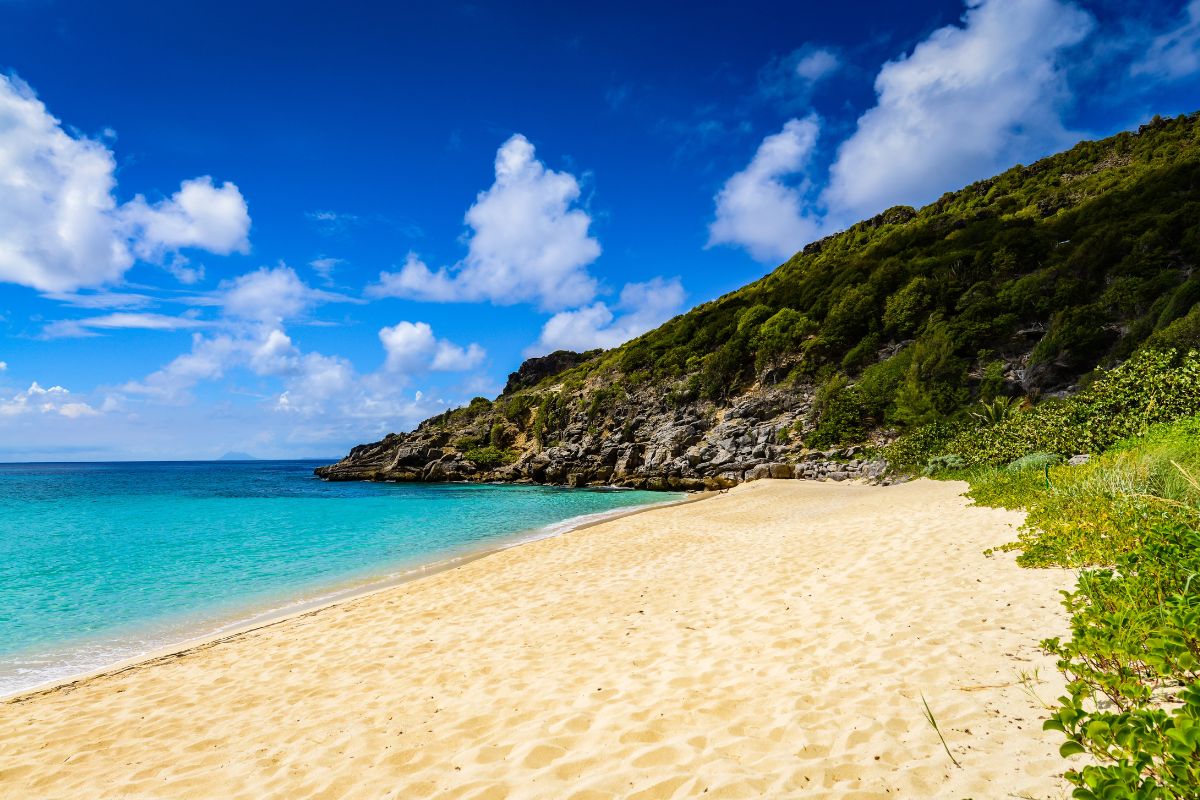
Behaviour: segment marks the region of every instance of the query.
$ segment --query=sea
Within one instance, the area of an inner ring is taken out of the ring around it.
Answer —
[[[323,482],[311,473],[323,461],[180,462],[0,464],[0,696],[79,675],[199,637],[210,636],[409,577],[473,555],[548,536],[639,507],[676,501],[681,495],[599,488],[575,489],[542,486]]]

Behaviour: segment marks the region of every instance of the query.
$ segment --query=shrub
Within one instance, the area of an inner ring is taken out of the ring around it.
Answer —
[[[763,322],[758,330],[756,341],[757,345],[756,370],[762,372],[777,369],[786,356],[797,352],[802,341],[814,332],[818,326],[812,320],[792,308],[783,308]]]
[[[1021,457],[1008,463],[1006,469],[1010,472],[1019,472],[1029,470],[1042,470],[1048,466],[1063,462],[1063,457],[1059,454],[1044,452],[1036,452]]]
[[[958,471],[965,469],[967,465],[966,461],[960,456],[956,454],[947,454],[945,455],[937,456],[929,460],[923,470],[924,475],[929,476],[945,472]]]
[[[896,395],[896,419],[904,424],[915,426],[927,424],[947,415],[962,405],[968,395],[966,384],[966,363],[955,355],[955,347],[945,323],[939,320],[932,320],[925,335],[913,346],[912,359]]]
[[[918,454],[921,446],[935,448],[924,452],[924,458],[909,458],[908,465],[921,464],[930,457],[947,452],[961,454],[970,464],[979,466],[1002,465],[1032,452],[1093,453],[1102,451],[1124,438],[1145,432],[1151,425],[1200,413],[1200,352],[1144,349],[1136,353],[1123,365],[1104,373],[1078,394],[1065,400],[1051,400],[990,426],[962,430],[950,440],[937,442],[926,437],[902,446]]]
[[[914,278],[902,288],[886,300],[883,318],[885,327],[901,335],[911,333],[917,326],[928,309],[932,299],[932,295],[930,281],[922,275]]]
[[[837,373],[830,377],[815,394],[813,402],[813,413],[816,423],[805,442],[808,447],[823,448],[845,443],[861,441],[867,436],[863,420],[863,404],[861,396],[856,387],[849,385],[848,379],[843,374]]]
[[[473,462],[477,465],[484,468],[498,466],[512,463],[517,460],[518,455],[515,451],[502,449],[491,445],[484,447],[478,447],[467,450],[464,454],[465,459]]]
[[[1003,396],[999,396],[987,401],[981,399],[978,403],[977,410],[971,411],[970,415],[976,419],[988,425],[994,425],[1006,421],[1015,415],[1020,410],[1020,401],[1014,398]]]

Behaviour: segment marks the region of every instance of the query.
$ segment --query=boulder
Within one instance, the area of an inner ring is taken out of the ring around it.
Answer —
[[[780,479],[789,479],[793,478],[793,469],[791,465],[784,463],[774,463],[768,465],[769,474],[771,478]]]
[[[765,464],[761,464],[746,471],[745,476],[745,481],[752,481],[771,477],[771,469],[770,465]]]

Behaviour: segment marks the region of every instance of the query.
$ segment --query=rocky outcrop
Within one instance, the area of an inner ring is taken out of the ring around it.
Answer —
[[[806,449],[802,443],[811,396],[809,389],[770,387],[749,391],[722,407],[698,401],[676,406],[653,389],[646,388],[608,406],[592,409],[578,396],[560,406],[572,410],[555,424],[536,423],[538,408],[530,407],[516,423],[501,421],[495,409],[505,408],[511,397],[503,393],[488,412],[469,415],[465,409],[428,420],[409,434],[392,434],[378,442],[356,447],[340,462],[315,470],[326,480],[431,481],[464,480],[554,484],[572,486],[609,485],[656,490],[688,490],[719,489],[762,478],[826,480],[882,479],[887,464],[867,458],[862,447],[825,451]],[[508,464],[477,463],[485,439],[498,425],[499,435],[513,441]],[[554,404],[552,392],[540,397],[543,404]]]
[[[515,372],[509,374],[502,395],[510,395],[519,390],[535,386],[543,380],[579,365],[599,354],[601,350],[594,350],[581,353],[565,350],[559,350],[546,355],[525,360]]]

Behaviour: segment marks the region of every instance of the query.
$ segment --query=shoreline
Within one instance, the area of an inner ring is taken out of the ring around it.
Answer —
[[[310,598],[289,601],[280,606],[217,625],[214,630],[155,647],[143,653],[126,657],[105,665],[9,692],[0,692],[0,705],[24,700],[29,697],[69,689],[76,684],[105,676],[116,675],[141,666],[182,656],[194,650],[201,650],[294,619],[316,614],[343,604],[456,568],[507,550],[652,510],[696,502],[717,495],[719,491],[693,492],[682,498],[575,517],[533,529],[515,532],[506,536],[508,540],[476,550],[403,569],[385,576],[353,581]]]
[[[1021,513],[967,505],[961,483],[921,480],[894,486],[763,480],[673,506],[644,509],[488,555],[446,570],[113,671],[0,702],[0,793],[47,798],[102,796],[342,797],[537,798],[829,797],[834,798],[1054,796],[1065,789],[1057,734],[1042,732],[1043,699],[1062,693],[1061,676],[1036,641],[1067,631],[1057,592],[1072,580],[1068,570],[1023,570],[1010,553],[982,554],[1012,537]],[[924,718],[925,703],[940,725],[936,732]]]

